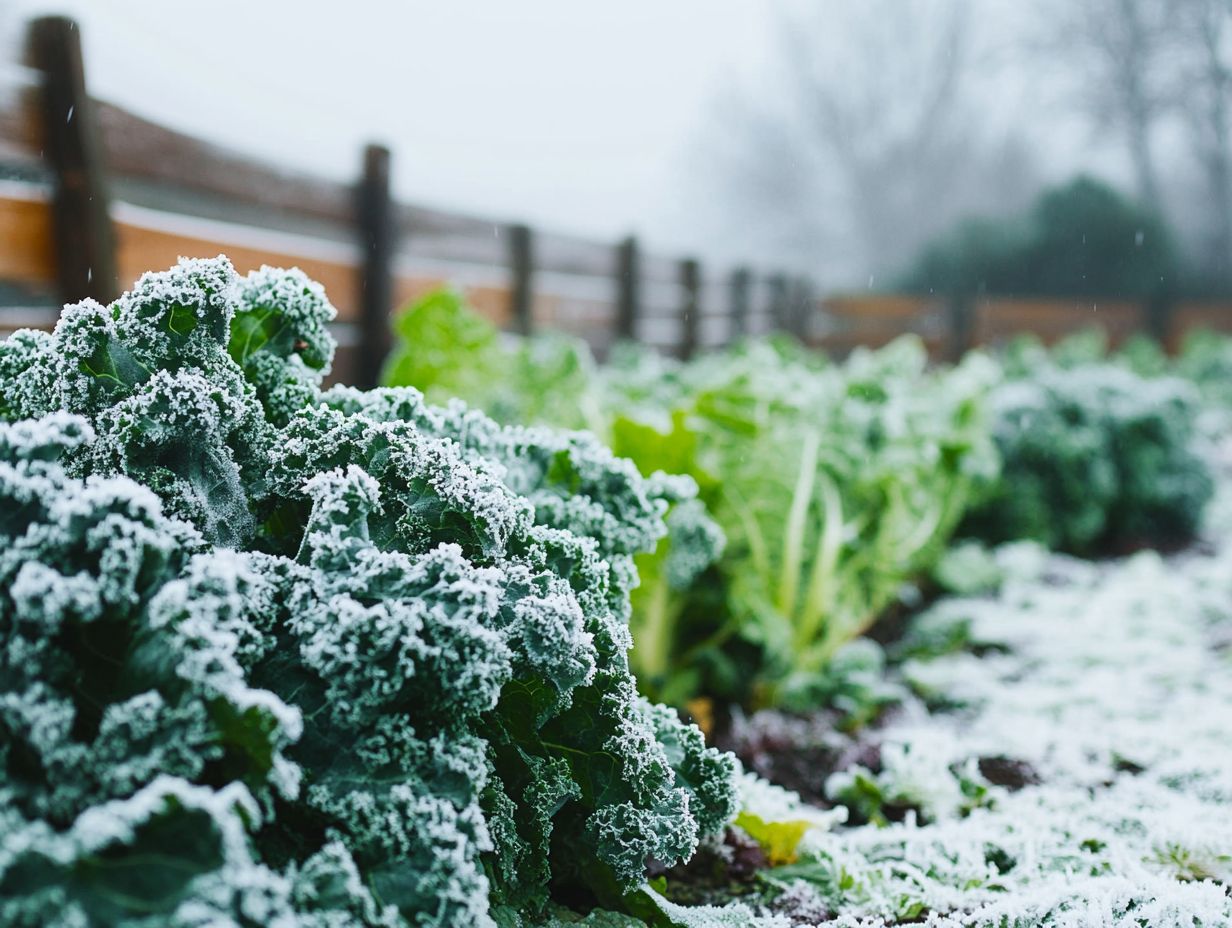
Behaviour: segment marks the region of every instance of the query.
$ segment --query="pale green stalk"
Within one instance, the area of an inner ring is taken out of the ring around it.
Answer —
[[[777,608],[783,616],[790,617],[795,609],[800,583],[800,573],[804,555],[804,539],[816,475],[820,438],[818,432],[810,431],[805,434],[801,455],[801,462],[788,517],[784,541],[781,573],[779,583]]]
[[[656,688],[668,672],[672,649],[671,634],[672,624],[670,614],[670,589],[666,573],[661,570],[649,591],[649,595],[637,612],[637,628],[634,633],[635,646],[630,654],[636,675]]]
[[[796,645],[798,650],[803,650],[811,644],[818,633],[821,623],[832,616],[836,591],[835,584],[838,562],[843,540],[843,526],[842,500],[837,488],[827,474],[821,473],[820,478],[820,494],[824,508],[819,536],[820,545],[814,561],[802,614],[797,624]]]
[[[732,510],[742,523],[748,543],[755,572],[769,582],[771,570],[768,548],[764,535],[749,505],[733,483],[726,486],[724,491],[730,500]]]

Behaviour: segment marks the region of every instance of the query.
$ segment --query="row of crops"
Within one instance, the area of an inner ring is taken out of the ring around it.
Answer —
[[[668,537],[651,553],[636,556],[641,583],[633,592],[631,666],[646,694],[682,707],[698,696],[728,705],[809,708],[827,702],[843,687],[835,658],[899,601],[905,584],[930,575],[955,535],[988,544],[1031,538],[1052,549],[1091,556],[1182,545],[1193,536],[1213,483],[1193,441],[1201,397],[1193,383],[1218,384],[1225,373],[1221,339],[1195,338],[1181,362],[1192,377],[1168,377],[1168,359],[1143,340],[1110,360],[1098,333],[1082,333],[1048,353],[1033,339],[1018,340],[998,359],[974,352],[955,367],[930,368],[921,342],[905,337],[878,351],[859,351],[841,365],[803,349],[794,340],[756,340],[684,365],[637,346],[622,346],[608,364],[598,368],[582,345],[566,337],[508,338],[467,308],[456,294],[441,291],[413,307],[397,321],[401,347],[386,367],[386,383],[420,388],[430,402],[446,405],[457,397],[506,424],[530,423],[587,430],[644,473],[689,477],[667,513]]]
[[[1223,341],[1197,338],[1178,361],[1136,342],[1114,356],[1086,336],[1049,353],[1031,342],[938,369],[909,338],[834,364],[785,340],[755,340],[683,365],[629,346],[599,367],[575,341],[504,336],[447,292],[431,296],[396,321],[400,343],[380,389],[322,388],[334,349],[326,294],[297,271],[262,270],[240,278],[222,257],[147,275],[114,304],[67,306],[54,333],[17,332],[0,349],[0,925],[275,926],[792,925],[828,920],[861,870],[817,837],[844,820],[872,828],[928,818],[929,805],[901,786],[913,757],[869,746],[908,712],[934,709],[902,668],[926,655],[984,653],[969,623],[939,622],[926,606],[947,592],[976,596],[1003,589],[1024,548],[1097,558],[1190,544],[1216,487],[1211,460],[1226,423],[1232,352]],[[954,817],[994,807],[1006,780],[1034,778],[1028,761],[993,755],[943,761],[961,800],[946,805]],[[880,924],[961,906],[937,887],[924,903],[899,899],[866,914]],[[804,906],[797,885],[834,886]]]

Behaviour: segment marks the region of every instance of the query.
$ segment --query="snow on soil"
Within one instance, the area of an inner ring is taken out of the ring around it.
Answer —
[[[798,868],[809,880],[792,884],[774,908],[797,924],[826,920],[826,925],[877,926],[908,919],[935,926],[1082,926],[1232,926],[1232,795],[1232,533],[1229,520],[1216,516],[1218,544],[1168,560],[1149,552],[1119,562],[1096,564],[1047,554],[1029,545],[1010,545],[997,554],[1010,577],[996,597],[943,600],[926,621],[970,621],[973,641],[996,647],[978,657],[966,652],[908,664],[903,675],[933,711],[918,703],[886,728],[878,786],[921,811],[898,825],[856,827],[809,835],[810,849]],[[977,761],[992,757],[1023,762],[1039,781],[1013,791],[983,779]],[[1215,511],[1227,514],[1232,495],[1225,493]],[[844,786],[840,773],[830,790]]]

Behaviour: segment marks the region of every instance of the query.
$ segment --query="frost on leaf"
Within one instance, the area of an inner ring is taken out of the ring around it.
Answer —
[[[322,378],[329,373],[335,342],[327,327],[337,314],[321,287],[296,269],[286,271],[263,266],[240,283],[238,302],[228,345],[229,353],[256,389],[271,421],[281,425],[298,409],[313,402]]]
[[[17,924],[73,923],[105,893],[79,879],[80,823],[141,820],[190,860],[156,900],[133,895],[134,912],[102,907],[103,920],[123,925],[184,924],[490,926],[493,903],[533,915],[546,911],[553,888],[575,884],[616,901],[643,878],[649,859],[669,864],[690,855],[704,834],[722,828],[734,808],[733,761],[705,747],[698,733],[639,700],[627,661],[633,554],[655,548],[677,488],[645,479],[586,435],[502,427],[463,406],[432,407],[415,391],[320,390],[335,347],[326,327],[335,314],[320,288],[298,272],[264,268],[243,279],[220,257],[149,275],[108,308],[91,302],[68,307],[52,335],[21,332],[0,347],[0,747],[0,832],[0,894]],[[92,844],[124,867],[148,850],[143,823]],[[53,862],[29,856],[36,840],[52,850]]]

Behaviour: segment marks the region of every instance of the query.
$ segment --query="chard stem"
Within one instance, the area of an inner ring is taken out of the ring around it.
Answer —
[[[832,616],[835,590],[834,585],[843,538],[843,517],[841,496],[830,477],[823,472],[820,476],[820,489],[824,510],[819,538],[820,544],[814,560],[802,615],[797,626],[796,640],[798,653],[808,647],[816,636],[823,621]]]
[[[789,513],[784,540],[782,566],[778,594],[778,608],[783,616],[790,619],[795,609],[799,591],[801,568],[804,550],[804,536],[815,482],[820,444],[820,435],[813,430],[805,434],[801,454],[801,462]]]

